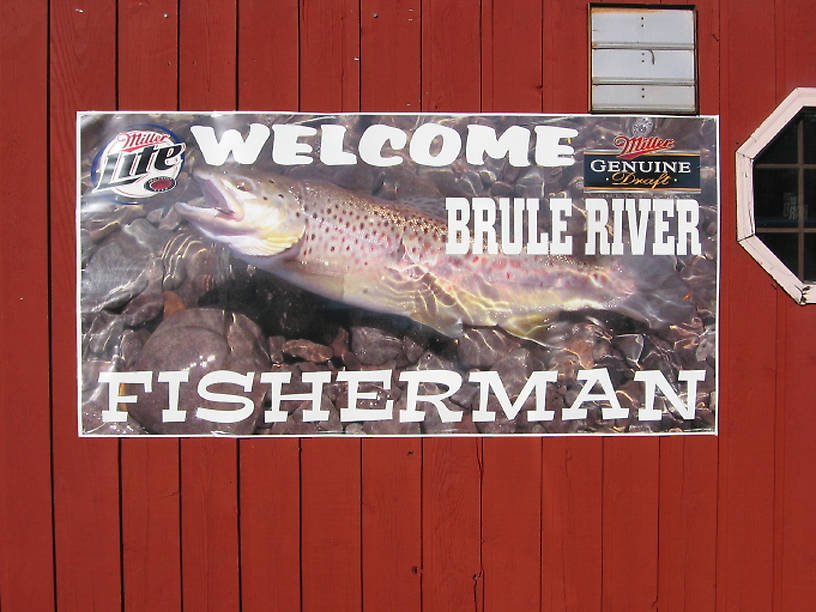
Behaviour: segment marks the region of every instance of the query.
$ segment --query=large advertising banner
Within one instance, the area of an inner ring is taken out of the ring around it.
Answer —
[[[79,433],[84,436],[205,435],[261,436],[376,435],[618,435],[716,433],[719,207],[717,118],[692,116],[201,113],[87,113],[78,115],[78,273]]]

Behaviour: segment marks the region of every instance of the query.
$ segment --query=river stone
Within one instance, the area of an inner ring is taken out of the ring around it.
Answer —
[[[629,365],[636,367],[643,351],[644,343],[644,337],[640,334],[621,334],[612,339],[612,346],[619,351],[624,357]]]
[[[287,340],[282,346],[281,349],[283,353],[307,361],[317,363],[323,363],[332,358],[333,354],[332,348],[306,339]]]
[[[349,350],[349,333],[345,327],[338,327],[336,334],[330,345],[335,357],[341,358],[345,352]]]
[[[285,336],[270,336],[268,339],[268,346],[267,346],[270,358],[273,363],[283,363],[284,359],[283,351],[283,347],[286,342]]]
[[[494,369],[497,373],[504,387],[511,402],[515,402],[520,392],[527,382],[532,373],[534,360],[530,352],[524,348],[519,348],[495,364]],[[496,422],[498,423],[504,416],[504,412],[495,394],[491,392],[488,396],[487,409],[497,414]],[[535,409],[536,395],[531,393],[524,403],[517,419],[526,421],[525,411]],[[482,431],[493,433],[508,433],[508,426],[504,426],[500,429],[482,429]],[[480,400],[480,394],[476,394],[471,402],[474,410],[478,409]]]
[[[123,331],[120,342],[119,354],[125,369],[132,370],[131,364],[138,358],[145,343],[150,336],[150,332],[146,329],[142,328],[137,330],[127,329]]]
[[[521,428],[522,421],[524,418],[520,412],[517,421],[509,421],[503,412],[498,412],[494,421],[482,422],[475,423],[479,433],[490,434],[513,434]],[[527,424],[525,419],[524,423]]]
[[[122,311],[122,317],[125,324],[130,327],[136,327],[146,322],[154,319],[163,314],[165,305],[164,300],[165,296],[162,290],[160,268],[156,266],[152,268],[153,273],[148,279],[148,285],[140,294],[136,296],[126,305]]]
[[[503,332],[495,328],[467,328],[459,340],[457,348],[458,361],[465,367],[486,368],[490,367],[514,349],[519,346],[519,342],[509,337]]]
[[[143,246],[149,250],[154,256],[160,256],[165,246],[172,235],[171,231],[158,229],[150,223],[147,219],[140,218],[133,221],[123,228],[122,232],[132,237]]]
[[[124,422],[107,422],[102,420],[102,412],[107,409],[107,399],[99,394],[90,399],[83,399],[82,408],[82,431],[84,434],[100,436],[129,436],[142,435],[146,433],[142,427],[130,417]]]
[[[402,349],[406,359],[409,364],[415,363],[421,357],[425,350],[426,345],[422,343],[416,338],[407,335],[402,338]]]
[[[109,203],[100,203],[88,210],[84,205],[81,214],[81,221],[82,227],[88,230],[88,238],[94,242],[99,242],[117,233],[125,226],[135,219],[145,216],[145,209],[139,205],[128,205],[122,206]]]
[[[421,429],[420,424],[415,422],[405,423],[400,422],[398,418],[398,414],[395,410],[395,418],[388,421],[371,421],[363,423],[363,432],[370,435],[389,435],[400,436],[417,435],[421,434]]]
[[[399,356],[402,351],[402,343],[400,339],[390,335],[375,327],[355,326],[351,328],[351,350],[364,365],[381,365]]]
[[[113,309],[121,306],[146,289],[151,278],[161,274],[160,262],[151,254],[150,249],[128,234],[118,232],[102,244],[94,253],[81,275],[82,313],[97,312],[104,308]]]
[[[94,316],[88,328],[83,337],[83,350],[88,350],[91,354],[99,356],[111,357],[118,351],[118,342],[124,329],[124,322],[121,316],[106,311],[102,311]]]
[[[150,432],[181,435],[186,434],[221,433],[243,435],[252,433],[262,415],[262,402],[267,388],[258,381],[259,373],[270,368],[271,363],[264,347],[265,341],[258,326],[242,315],[217,309],[188,309],[175,313],[164,320],[146,342],[134,363],[133,370],[162,371],[188,371],[189,378],[180,388],[179,409],[187,411],[187,420],[181,423],[162,423],[162,410],[167,408],[168,384],[156,382],[154,373],[153,391],[148,393],[138,384],[130,391],[138,396],[138,402],[129,406],[129,413]],[[214,370],[230,370],[243,374],[254,371],[255,378],[251,393],[247,393],[232,384],[211,385],[209,391],[234,394],[249,397],[255,406],[251,416],[236,423],[215,423],[199,419],[196,415],[197,406],[226,411],[238,409],[235,403],[206,401],[197,396],[197,385],[203,375]]]
[[[331,433],[336,434],[343,433],[343,427],[339,417],[339,412],[328,397],[324,394],[321,400],[321,409],[330,411],[328,421],[308,422],[303,422],[303,411],[311,408],[311,401],[300,402],[290,414],[286,422],[273,424],[270,430],[272,434],[283,435],[310,435]]]

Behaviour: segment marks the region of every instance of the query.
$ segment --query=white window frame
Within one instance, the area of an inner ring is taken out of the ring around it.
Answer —
[[[754,216],[754,196],[753,173],[754,160],[771,142],[797,115],[805,107],[816,107],[816,88],[803,87],[794,89],[791,93],[762,123],[741,147],[736,151],[737,207],[737,241],[799,305],[816,303],[816,284],[801,281],[765,244],[756,234],[756,228]]]

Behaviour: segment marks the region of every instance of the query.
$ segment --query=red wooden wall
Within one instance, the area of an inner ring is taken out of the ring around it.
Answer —
[[[299,611],[385,610],[792,611],[816,607],[816,505],[811,387],[816,368],[816,308],[796,306],[735,242],[734,151],[793,86],[816,86],[816,14],[809,0],[701,0],[698,4],[701,112],[721,115],[722,261],[720,436],[679,438],[151,440],[77,439],[75,406],[74,121],[75,110],[148,109],[370,110],[587,112],[588,4],[582,0],[190,0],[5,2],[0,2],[0,578],[1,611]]]

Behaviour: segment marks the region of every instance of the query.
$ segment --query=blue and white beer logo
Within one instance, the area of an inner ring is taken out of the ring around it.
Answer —
[[[159,126],[141,126],[127,131],[118,133],[95,158],[92,168],[92,177],[95,185],[94,192],[107,192],[113,194],[114,199],[122,203],[132,203],[173,189],[184,162],[185,145],[171,131]]]

